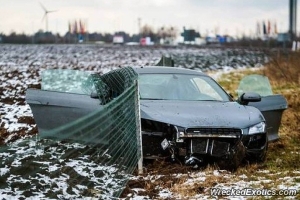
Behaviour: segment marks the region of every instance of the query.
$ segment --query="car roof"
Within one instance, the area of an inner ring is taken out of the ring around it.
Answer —
[[[151,74],[155,73],[164,74],[185,74],[196,75],[200,75],[207,76],[207,75],[199,71],[188,69],[180,68],[176,67],[158,66],[143,66],[141,67],[133,67],[134,70],[139,74]]]

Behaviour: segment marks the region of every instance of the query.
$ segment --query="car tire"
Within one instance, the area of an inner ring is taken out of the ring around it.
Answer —
[[[219,161],[217,163],[220,168],[232,171],[236,171],[237,169],[241,164],[244,159],[246,154],[246,151],[245,147],[241,141],[237,143],[235,147],[230,150],[230,154],[228,158],[224,159],[222,159]]]
[[[255,155],[254,158],[256,162],[261,163],[265,161],[266,159],[268,147],[268,142],[267,140],[265,147],[261,153]]]

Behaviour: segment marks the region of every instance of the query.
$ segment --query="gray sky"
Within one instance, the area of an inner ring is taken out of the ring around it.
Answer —
[[[8,34],[12,31],[19,33],[23,33],[31,34],[41,29],[45,30],[45,21],[42,21],[44,11],[41,6],[40,2],[45,6],[48,11],[57,10],[57,12],[50,13],[48,16],[49,21],[48,25],[49,31],[62,34],[66,33],[68,29],[68,22],[80,19],[86,23],[89,32],[98,32],[102,33],[123,30],[131,34],[138,32],[138,18],[141,18],[141,25],[148,24],[152,26],[156,29],[162,26],[175,26],[182,32],[183,26],[196,29],[202,34],[213,31],[218,27],[220,34],[229,34],[233,35],[245,33],[247,35],[256,31],[256,23],[269,20],[277,23],[277,27],[280,32],[288,30],[288,0],[39,0],[0,0],[0,32]],[[300,20],[298,11],[297,31],[300,31],[299,25]]]

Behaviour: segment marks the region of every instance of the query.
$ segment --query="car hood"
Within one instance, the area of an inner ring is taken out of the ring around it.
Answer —
[[[141,100],[141,118],[156,121],[167,123],[174,125],[180,126],[185,128],[190,127],[197,127],[201,126],[206,127],[210,126],[219,127],[230,127],[245,128],[265,120],[259,110],[251,106],[245,106],[241,105],[236,102],[203,101],[189,101],[167,100]]]

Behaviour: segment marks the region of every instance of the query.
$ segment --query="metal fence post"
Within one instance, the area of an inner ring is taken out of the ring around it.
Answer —
[[[135,86],[137,87],[136,92],[137,94],[135,95],[136,101],[136,105],[138,110],[137,111],[136,121],[137,139],[138,148],[137,149],[137,154],[139,159],[138,162],[138,174],[143,174],[143,158],[142,141],[141,126],[141,122],[140,105],[140,98],[139,87],[138,80],[135,81]]]

